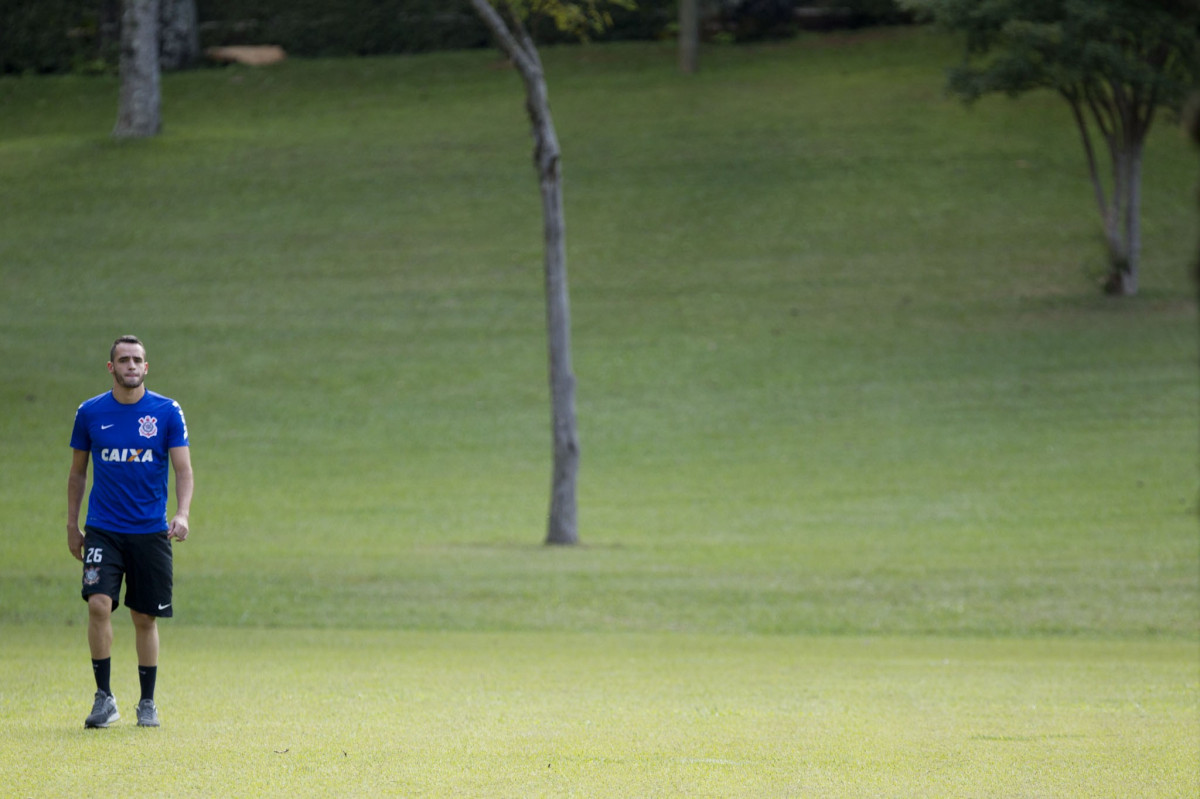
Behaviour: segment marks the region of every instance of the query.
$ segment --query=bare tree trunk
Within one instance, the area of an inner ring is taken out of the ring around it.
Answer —
[[[1193,93],[1185,120],[1185,128],[1189,134],[1193,144],[1200,150],[1200,93]],[[1200,248],[1199,248],[1192,265],[1192,273],[1197,289],[1200,290]],[[1197,190],[1196,199],[1200,202],[1200,190]]]
[[[698,0],[679,0],[679,69],[685,74],[693,74],[697,71],[698,65],[699,35],[699,17]]]
[[[161,131],[160,107],[161,103],[158,52],[159,0],[124,0],[121,37],[119,111],[113,136],[119,138],[133,138],[154,136]]]
[[[1115,88],[1108,94],[1092,89],[1066,89],[1063,93],[1070,105],[1081,136],[1096,200],[1103,223],[1109,266],[1104,285],[1105,293],[1116,296],[1132,296],[1138,292],[1141,243],[1140,229],[1142,162],[1145,139],[1153,109],[1148,109],[1144,120],[1136,103]],[[1090,133],[1088,120],[1083,110],[1085,99],[1092,120],[1106,144],[1110,162],[1112,180],[1111,195],[1106,195]]]
[[[542,200],[545,248],[544,263],[550,389],[552,404],[553,460],[551,496],[546,544],[571,545],[578,543],[576,484],[580,455],[575,410],[575,381],[571,360],[569,297],[567,283],[564,216],[559,142],[550,112],[544,72],[535,44],[519,20],[514,19],[515,34],[487,0],[471,0],[473,6],[517,68],[526,86],[526,106],[531,122],[534,145],[534,160],[538,173]]]
[[[1141,211],[1142,189],[1143,140],[1141,138],[1131,149],[1129,156],[1129,170],[1128,185],[1129,197],[1126,207],[1126,239],[1128,250],[1129,276],[1126,282],[1127,294],[1136,294],[1139,289],[1141,242]]]
[[[532,42],[527,37],[525,43],[537,66],[536,72],[525,76],[527,88],[527,109],[531,120],[534,143],[534,161],[538,172],[543,208],[543,222],[545,246],[544,265],[550,390],[552,399],[553,475],[546,544],[578,544],[576,487],[579,457],[575,410],[575,381],[571,360],[569,297],[566,266],[565,226],[559,144],[550,111],[544,74]]]
[[[160,41],[159,48],[160,68],[164,71],[175,71],[188,68],[194,65],[200,58],[200,46],[196,0],[160,0]]]
[[[1105,236],[1110,252],[1114,251],[1118,242],[1116,218],[1106,194],[1104,184],[1100,176],[1099,168],[1088,125],[1078,93],[1064,90],[1063,94],[1070,105],[1083,145],[1090,179],[1092,183],[1095,198],[1104,226]]]
[[[552,486],[546,544],[578,544],[576,484],[580,456],[575,411],[575,381],[571,359],[569,295],[567,281],[562,185],[556,136],[545,105],[545,131],[537,140],[553,143],[553,147],[537,147],[539,167],[545,234],[545,281],[550,389],[552,401],[553,459]],[[542,116],[531,112],[532,118]]]
[[[1132,296],[1138,293],[1141,242],[1140,219],[1141,204],[1142,140],[1126,144],[1115,158],[1121,176],[1119,189],[1123,195],[1120,204],[1120,217],[1117,221],[1118,233],[1117,248],[1109,254],[1112,261],[1110,274],[1105,287],[1107,293],[1119,296]]]

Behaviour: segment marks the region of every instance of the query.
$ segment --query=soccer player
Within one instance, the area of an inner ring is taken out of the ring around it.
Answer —
[[[135,631],[141,698],[137,708],[138,726],[159,726],[154,696],[159,648],[157,618],[172,616],[173,559],[171,542],[183,542],[189,535],[188,520],[193,491],[193,477],[185,418],[178,402],[146,389],[144,382],[148,369],[144,344],[134,336],[122,336],[113,343],[107,367],[113,378],[112,390],[81,403],[76,413],[70,444],[74,453],[68,482],[67,543],[72,555],[83,563],[82,596],[89,606],[88,639],[97,690],[92,710],[84,722],[86,728],[103,728],[120,718],[110,684],[112,613],[119,605],[122,580],[126,583],[125,604],[129,607]],[[90,458],[95,464],[84,532],[80,530],[79,520]],[[167,520],[168,460],[175,473],[176,514]]]

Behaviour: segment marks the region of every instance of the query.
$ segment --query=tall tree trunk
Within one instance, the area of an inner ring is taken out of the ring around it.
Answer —
[[[176,71],[193,66],[200,59],[200,49],[196,0],[160,0],[160,37],[159,50],[160,68],[164,71]]]
[[[580,455],[575,410],[575,380],[571,360],[569,294],[567,282],[564,211],[557,139],[545,105],[541,108],[546,114],[531,112],[535,128],[543,126],[542,133],[534,136],[540,143],[536,147],[542,198],[545,242],[544,268],[548,341],[549,378],[552,402],[553,474],[546,544],[578,544],[576,485]]]
[[[1104,183],[1101,177],[1098,162],[1087,119],[1083,109],[1082,92],[1069,88],[1061,91],[1071,108],[1083,146],[1090,179],[1093,187],[1094,195],[1104,228],[1105,241],[1110,254],[1119,250],[1119,239],[1116,208],[1118,200],[1114,195],[1111,201],[1106,192]],[[1104,136],[1112,153],[1112,142],[1110,136]],[[1105,135],[1105,129],[1101,126],[1101,134]]]
[[[1122,294],[1129,296],[1134,295],[1139,291],[1141,239],[1142,166],[1144,138],[1131,145],[1127,160],[1128,173],[1126,187],[1128,195],[1125,205],[1125,239],[1127,250],[1127,269]]]
[[[1110,271],[1105,284],[1105,293],[1115,296],[1132,296],[1138,293],[1141,240],[1140,220],[1141,212],[1141,189],[1143,140],[1135,140],[1118,144],[1113,153],[1114,171],[1117,175],[1113,207],[1115,211],[1109,245]]]
[[[1116,89],[1107,94],[1099,91],[1069,87],[1061,91],[1069,103],[1082,140],[1096,200],[1103,224],[1109,265],[1103,288],[1108,295],[1131,296],[1138,292],[1141,237],[1140,231],[1142,163],[1145,139],[1153,109],[1146,109],[1144,118],[1136,103]],[[1111,195],[1106,195],[1084,108],[1085,101],[1093,122],[1107,146],[1112,176]]]
[[[514,19],[515,34],[487,0],[471,0],[473,6],[519,71],[526,87],[526,107],[530,118],[534,143],[534,162],[538,173],[543,207],[544,252],[544,272],[548,342],[549,379],[551,392],[553,446],[552,484],[546,543],[560,545],[578,544],[576,487],[580,455],[575,408],[575,379],[571,362],[569,297],[567,283],[564,217],[559,143],[550,110],[544,73],[535,44],[519,20]]]
[[[531,122],[534,142],[534,160],[538,173],[543,208],[544,260],[549,376],[552,404],[553,464],[551,496],[546,544],[578,544],[576,489],[579,455],[575,407],[575,380],[571,360],[569,295],[567,280],[564,213],[559,144],[550,111],[544,74],[531,41],[527,39],[526,46],[534,56],[537,70],[525,77],[527,89],[527,108]]]
[[[120,87],[118,117],[112,136],[119,138],[149,137],[158,134],[161,128],[160,108],[161,104],[158,50],[159,0],[124,0],[121,37],[120,72]]]
[[[1185,126],[1194,145],[1200,150],[1200,92],[1193,93],[1185,122]],[[1192,265],[1192,273],[1196,288],[1200,291],[1200,250],[1198,250]],[[1196,192],[1196,199],[1200,202],[1200,187]],[[1200,238],[1196,241],[1200,246]]]
[[[678,40],[679,54],[679,69],[685,74],[694,74],[698,67],[699,35],[699,17],[698,0],[679,0],[679,36]]]

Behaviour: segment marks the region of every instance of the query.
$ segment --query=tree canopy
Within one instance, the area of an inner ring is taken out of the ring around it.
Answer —
[[[1197,60],[1200,29],[1200,2],[1187,0],[908,0],[908,5],[932,15],[938,22],[966,34],[967,61],[951,71],[951,89],[969,99],[993,92],[1016,94],[1036,88],[1079,90],[1096,94],[1105,89],[1128,88],[1133,100],[1179,108],[1200,74]]]
[[[564,0],[494,0],[491,5],[504,6],[512,18],[526,20],[538,15],[551,19],[559,31],[586,38],[612,27],[613,20],[608,7],[633,8],[635,4],[632,0],[579,0],[575,3]]]
[[[1067,101],[1079,128],[1109,246],[1111,267],[1105,290],[1115,294],[1136,294],[1140,238],[1140,170],[1145,139],[1159,108],[1180,109],[1191,89],[1200,81],[1200,4],[1195,0],[905,0],[906,6],[965,36],[964,61],[949,71],[949,90],[970,102],[992,92],[1015,96],[1038,88],[1056,91]],[[1093,128],[1107,147],[1112,168],[1109,187],[1102,180],[1092,142]]]

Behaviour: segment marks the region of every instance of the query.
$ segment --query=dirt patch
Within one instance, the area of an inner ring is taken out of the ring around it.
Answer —
[[[273,45],[260,45],[256,46],[228,46],[207,48],[205,52],[208,58],[219,63],[237,63],[252,66],[263,66],[280,62],[286,59],[286,54],[281,47]]]

